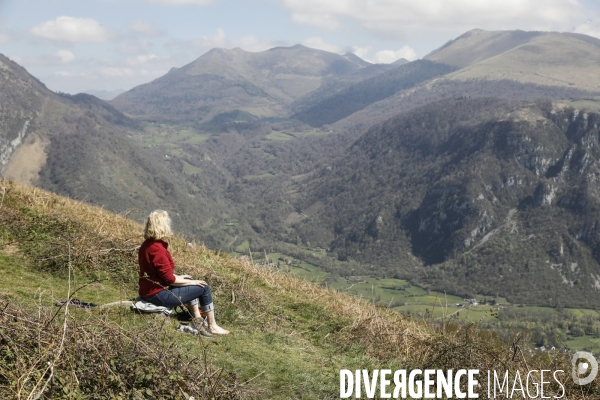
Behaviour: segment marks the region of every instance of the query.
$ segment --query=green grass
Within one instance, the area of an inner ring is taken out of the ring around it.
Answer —
[[[329,334],[336,331],[336,318],[328,317],[327,324],[322,323],[327,311],[320,305],[309,303],[300,303],[286,296],[279,296],[277,302],[268,302],[264,313],[284,316],[280,327],[271,321],[267,327],[260,323],[269,320],[258,317],[251,309],[233,306],[222,294],[215,298],[221,324],[231,330],[231,335],[218,337],[210,341],[203,341],[197,337],[176,331],[180,323],[175,317],[168,318],[162,341],[172,342],[187,353],[202,359],[202,346],[206,344],[206,355],[212,365],[234,374],[239,382],[252,382],[264,397],[272,399],[305,398],[329,398],[339,390],[339,370],[343,368],[360,369],[380,368],[388,363],[377,362],[366,356],[361,346],[352,346],[341,352],[334,340],[328,339]],[[8,278],[4,292],[21,303],[29,303],[34,307],[41,298],[42,305],[57,308],[53,305],[57,299],[67,297],[68,281],[63,277],[50,273],[37,271],[20,256],[0,254],[0,273]],[[125,293],[112,282],[100,285],[96,284],[80,290],[76,296],[82,300],[101,304],[133,297],[131,293]],[[150,316],[140,316],[122,308],[99,310],[93,308],[92,313],[105,316],[130,332],[144,328]],[[72,279],[72,290],[87,283],[89,279],[76,275]],[[73,309],[71,313],[73,317],[89,311]],[[389,368],[400,368],[397,364]]]
[[[58,349],[62,333],[78,332],[63,343],[74,352],[53,370],[57,376],[68,377],[62,387],[82,386],[79,382],[101,382],[105,376],[99,372],[82,376],[80,366],[100,366],[89,371],[104,371],[103,361],[114,376],[130,377],[130,370],[120,370],[119,366],[139,354],[142,347],[156,351],[154,358],[139,358],[139,363],[149,359],[169,360],[160,371],[167,371],[168,388],[177,388],[177,376],[171,375],[174,367],[185,366],[178,371],[206,363],[232,387],[250,388],[255,392],[242,398],[286,399],[291,398],[322,399],[339,397],[339,369],[407,369],[424,365],[446,370],[450,366],[473,365],[460,333],[446,332],[442,335],[433,327],[330,291],[324,291],[266,268],[244,262],[200,246],[188,246],[183,237],[170,238],[170,248],[177,266],[176,273],[189,274],[206,279],[210,283],[214,297],[217,319],[223,327],[231,330],[231,335],[208,341],[175,330],[179,323],[174,317],[166,320],[138,315],[122,308],[84,310],[72,309],[55,320],[52,339]],[[3,319],[27,334],[14,335],[12,341],[34,345],[16,347],[29,351],[28,357],[20,357],[24,371],[37,371],[41,381],[45,375],[31,363],[42,342],[29,333],[28,317],[34,320],[39,309],[41,315],[52,315],[57,308],[50,303],[40,310],[35,303],[41,290],[57,297],[66,296],[68,264],[76,271],[72,278],[73,288],[83,285],[92,279],[85,275],[110,278],[95,287],[87,287],[77,294],[81,300],[101,303],[131,298],[137,287],[137,256],[132,248],[141,242],[140,225],[99,209],[49,194],[11,184],[0,212],[0,247],[5,252],[0,258],[3,288],[11,300],[10,305],[25,304],[23,315],[27,318]],[[382,296],[394,296],[397,291],[407,298],[433,302],[437,294],[410,285],[404,280],[359,278],[355,284]],[[473,335],[476,349],[483,344],[485,352],[476,353],[473,360],[491,353],[490,361],[508,352],[487,336]],[[103,351],[84,351],[75,353],[94,331],[94,349],[112,349],[109,361],[102,359]],[[293,260],[292,266],[312,277],[326,276],[314,266]],[[388,333],[395,329],[412,338],[407,346],[404,339]],[[126,345],[112,346],[115,338],[128,337]],[[134,372],[148,365],[130,364]],[[141,388],[155,388],[150,379]],[[62,330],[62,321],[70,323],[68,329]],[[221,220],[232,220],[228,215],[220,215]],[[4,371],[17,364],[13,361]],[[200,380],[203,373],[194,373]]]
[[[249,248],[249,242],[248,240],[244,240],[241,244],[236,247],[235,246],[235,251],[241,254],[246,254]]]
[[[566,309],[574,313],[577,317],[581,318],[586,316],[590,316],[596,318],[596,319],[600,319],[600,314],[597,310],[587,309],[576,309],[568,308]]]
[[[409,312],[422,310],[422,304],[429,308],[436,307],[441,308],[442,306],[452,308],[453,312],[462,307],[451,307],[457,303],[464,303],[463,298],[433,291],[429,292],[402,279],[366,277],[360,276],[349,279],[339,278],[333,281],[328,280],[328,286],[341,292],[373,302],[392,307],[396,310]],[[280,270],[284,273],[289,273],[304,280],[316,283],[322,283],[330,275],[319,267],[280,253],[271,253],[267,255],[273,263],[280,262]],[[265,257],[257,253],[257,260]],[[288,260],[292,263],[288,266],[283,260]],[[393,305],[398,303],[404,303],[401,307]]]
[[[600,101],[596,100],[564,100],[560,102],[562,102],[568,105],[581,110],[596,112],[600,112]]]
[[[265,139],[275,141],[287,141],[302,137],[323,136],[332,133],[328,131],[316,130],[307,131],[298,133],[292,133],[294,134],[284,132],[276,131],[271,131],[269,134],[265,136]]]
[[[271,173],[267,173],[269,172],[259,175],[250,175],[244,176],[244,179],[249,180],[256,180],[269,178],[274,176],[276,176]]]
[[[280,253],[271,253],[267,255],[275,264],[280,263],[280,270],[304,280],[315,283],[321,283],[329,274],[320,268],[314,265]],[[284,260],[288,260],[292,263],[288,265]]]
[[[34,269],[23,257],[16,255],[9,255],[0,253],[0,275],[6,278],[5,284],[0,288],[0,292],[33,303],[41,302],[45,305],[54,305],[57,300],[66,298],[69,291],[68,276],[65,277]],[[131,293],[126,294],[123,289],[108,283],[104,280],[89,284],[97,279],[91,278],[74,273],[71,277],[71,293],[78,288],[85,286],[76,293],[74,297],[90,302],[101,304],[115,301],[131,297]]]
[[[366,301],[383,305],[403,314],[419,318],[433,319],[450,318],[458,322],[470,323],[477,322],[494,323],[496,319],[495,314],[498,310],[499,304],[503,307],[516,307],[533,311],[560,312],[554,308],[535,306],[518,306],[509,304],[505,298],[495,298],[497,307],[486,304],[481,304],[474,306],[467,303],[461,297],[433,291],[428,291],[405,280],[389,278],[379,278],[362,276],[345,278],[339,278],[335,280],[327,279],[330,275],[320,267],[300,261],[281,253],[273,253],[268,256],[275,263],[280,259],[293,260],[293,264],[288,266],[281,262],[280,270],[285,273],[289,273],[301,279],[315,283],[323,283],[326,279],[329,287]],[[591,349],[591,342],[595,343],[596,339],[586,336],[565,342],[571,349]],[[567,309],[580,319],[589,316],[600,319],[600,313],[591,309]],[[493,299],[489,296],[478,296],[478,300]],[[263,256],[257,253],[255,260],[262,260]]]
[[[173,149],[179,149],[182,144],[199,144],[204,142],[213,135],[211,133],[202,131],[195,128],[186,123],[176,123],[168,124],[164,124],[144,124],[144,132],[140,135],[136,135],[135,138],[141,141],[146,146],[151,145],[166,145]]]
[[[587,336],[577,338],[568,340],[564,342],[567,347],[571,349],[583,350],[587,351],[591,351],[595,353],[600,352],[600,339]]]
[[[269,140],[278,141],[286,141],[294,139],[294,136],[291,135],[283,132],[275,131],[271,131],[265,138]]]
[[[213,134],[207,133],[194,133],[196,134],[190,136],[183,141],[187,144],[199,144],[204,142],[209,139],[212,135]]]
[[[300,135],[303,136],[307,137],[312,136],[322,136],[330,134],[332,132],[327,131],[317,130],[314,130],[310,131],[306,131],[301,133]]]
[[[200,174],[202,171],[202,169],[191,164],[185,161],[183,161],[184,167],[184,171],[189,174],[191,175],[194,174]]]
[[[198,379],[203,378],[202,366],[214,367],[215,375],[224,378],[222,387],[249,388],[253,393],[242,398],[286,399],[290,398],[325,399],[339,398],[339,369],[408,369],[424,365],[445,370],[452,366],[473,366],[460,331],[440,333],[437,328],[329,291],[325,291],[277,272],[198,246],[191,246],[181,237],[170,238],[170,248],[177,266],[176,273],[193,275],[210,283],[214,298],[217,319],[232,335],[208,341],[177,331],[178,321],[137,315],[122,307],[87,310],[66,308],[60,318],[50,319],[57,309],[52,303],[55,298],[67,297],[67,272],[73,268],[72,287],[79,287],[89,282],[92,276],[103,279],[100,286],[88,286],[77,294],[81,300],[102,303],[132,298],[137,290],[137,256],[134,249],[141,241],[141,227],[132,221],[78,202],[11,184],[0,212],[0,271],[10,307],[22,303],[21,319],[4,318],[3,323],[19,327],[20,333],[11,338],[27,355],[4,365],[0,372],[16,368],[37,372],[35,381],[42,381],[46,375],[35,354],[44,346],[50,351],[65,345],[65,354],[54,370],[57,377],[65,377],[62,388],[83,387],[86,395],[104,381],[105,362],[109,371],[122,382],[141,368],[147,373],[154,373],[152,360],[169,360],[160,368],[167,381],[152,386],[157,379],[139,382],[146,395],[134,398],[165,398],[148,393],[148,389],[177,388],[178,375],[191,370]],[[399,280],[357,277],[353,284],[362,290],[386,299],[396,296],[434,303],[440,296]],[[485,355],[492,361],[508,351],[485,335],[473,335],[476,350],[482,345],[486,352],[475,353],[474,361]],[[29,332],[29,321],[37,318],[38,312],[50,322],[37,325],[43,330],[52,323],[51,341],[42,342]],[[293,260],[289,272],[319,279],[328,275],[313,265]],[[216,221],[237,222],[231,216],[221,214]],[[13,387],[21,375],[5,374]],[[92,348],[83,346],[93,334],[93,351],[78,351]],[[43,295],[41,309],[36,303],[40,292],[48,293]],[[87,375],[81,373],[82,366],[93,367]],[[439,308],[426,304],[413,304],[418,308]],[[189,381],[189,375],[180,375],[179,382]],[[138,357],[142,348],[150,350],[142,358]],[[275,253],[270,258],[287,258],[284,254]],[[229,396],[204,396],[200,398],[233,398]],[[10,355],[4,346],[2,362]],[[388,334],[397,329],[404,337]],[[110,360],[101,359],[107,350]],[[490,365],[477,361],[476,367]],[[79,382],[92,382],[86,388]],[[404,335],[411,337],[407,346]]]

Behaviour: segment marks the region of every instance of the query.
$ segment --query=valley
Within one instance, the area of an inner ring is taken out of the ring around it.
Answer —
[[[87,94],[68,95],[52,92],[20,66],[4,57],[0,58],[3,107],[0,111],[0,146],[3,177],[106,208],[140,223],[151,209],[164,208],[170,212],[176,229],[211,248],[233,254],[258,253],[297,260],[286,266],[288,272],[419,318],[449,318],[458,323],[478,322],[492,329],[529,329],[532,344],[558,346],[557,335],[570,346],[595,346],[600,298],[600,129],[598,68],[594,60],[600,59],[600,41],[584,35],[516,31],[490,32],[473,29],[419,60],[373,65],[351,54],[340,55],[299,45],[254,53],[236,49],[215,49],[153,81],[134,88],[106,102]],[[464,298],[490,304],[464,307]]]
[[[332,278],[324,269],[279,253],[269,253],[265,262],[264,255],[257,252],[253,254],[254,261],[262,263],[267,268],[273,268],[284,274],[288,274],[321,286],[326,287],[376,305],[393,310],[409,317],[420,319],[436,324],[446,323],[465,324],[475,323],[482,327],[498,332],[502,336],[507,338],[519,331],[525,338],[529,351],[546,351],[552,348],[567,348],[571,350],[584,350],[596,353],[600,351],[600,310],[580,308],[554,308],[523,304],[511,304],[504,298],[475,295],[472,299],[429,290],[416,286],[405,280],[390,278],[375,278],[367,276],[351,276]]]

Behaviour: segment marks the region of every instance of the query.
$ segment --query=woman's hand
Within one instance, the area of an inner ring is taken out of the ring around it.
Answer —
[[[170,285],[175,286],[198,286],[203,287],[207,285],[206,281],[200,280],[195,280],[189,275],[175,275],[175,281]]]

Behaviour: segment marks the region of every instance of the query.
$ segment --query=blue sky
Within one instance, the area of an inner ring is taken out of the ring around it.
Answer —
[[[21,64],[53,90],[75,93],[86,90],[128,89],[161,76],[172,67],[179,67],[194,60],[213,47],[241,48],[247,51],[262,51],[275,46],[289,46],[297,43],[338,53],[350,51],[371,62],[392,62],[401,57],[412,59],[420,58],[446,42],[471,29],[503,30],[510,29],[578,32],[600,37],[600,0],[290,0],[0,0],[0,52]]]

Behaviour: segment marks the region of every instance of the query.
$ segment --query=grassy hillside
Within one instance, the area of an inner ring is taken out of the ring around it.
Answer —
[[[475,29],[467,32],[439,48],[424,57],[425,59],[450,65],[460,69],[498,55],[526,43],[534,38],[544,34],[541,32],[526,32],[518,30],[514,31],[488,31],[480,29]]]
[[[323,399],[339,397],[339,369],[410,368],[418,367],[437,368],[522,369],[566,363],[569,359],[561,353],[530,358],[514,357],[509,344],[502,344],[492,335],[477,331],[476,327],[461,327],[443,323],[435,325],[404,318],[398,314],[330,290],[326,290],[240,259],[217,253],[179,237],[171,239],[171,248],[180,271],[204,277],[214,289],[218,318],[233,334],[207,342],[176,330],[178,321],[137,315],[118,307],[95,308],[89,311],[52,305],[56,300],[70,295],[84,300],[106,303],[135,297],[136,285],[135,249],[140,241],[141,226],[120,216],[36,189],[31,189],[7,182],[0,203],[0,267],[3,271],[0,356],[0,395],[4,398],[25,398],[43,394],[55,398],[189,398],[294,398]],[[597,386],[586,386],[583,391],[567,385],[569,398],[583,398],[599,391]]]
[[[464,81],[472,79],[499,80],[505,79],[525,83],[576,88],[596,92],[600,86],[598,63],[600,59],[600,40],[586,36],[544,32],[501,31],[494,32],[475,30],[462,35],[426,57],[429,60],[443,63],[462,68],[448,77]]]

